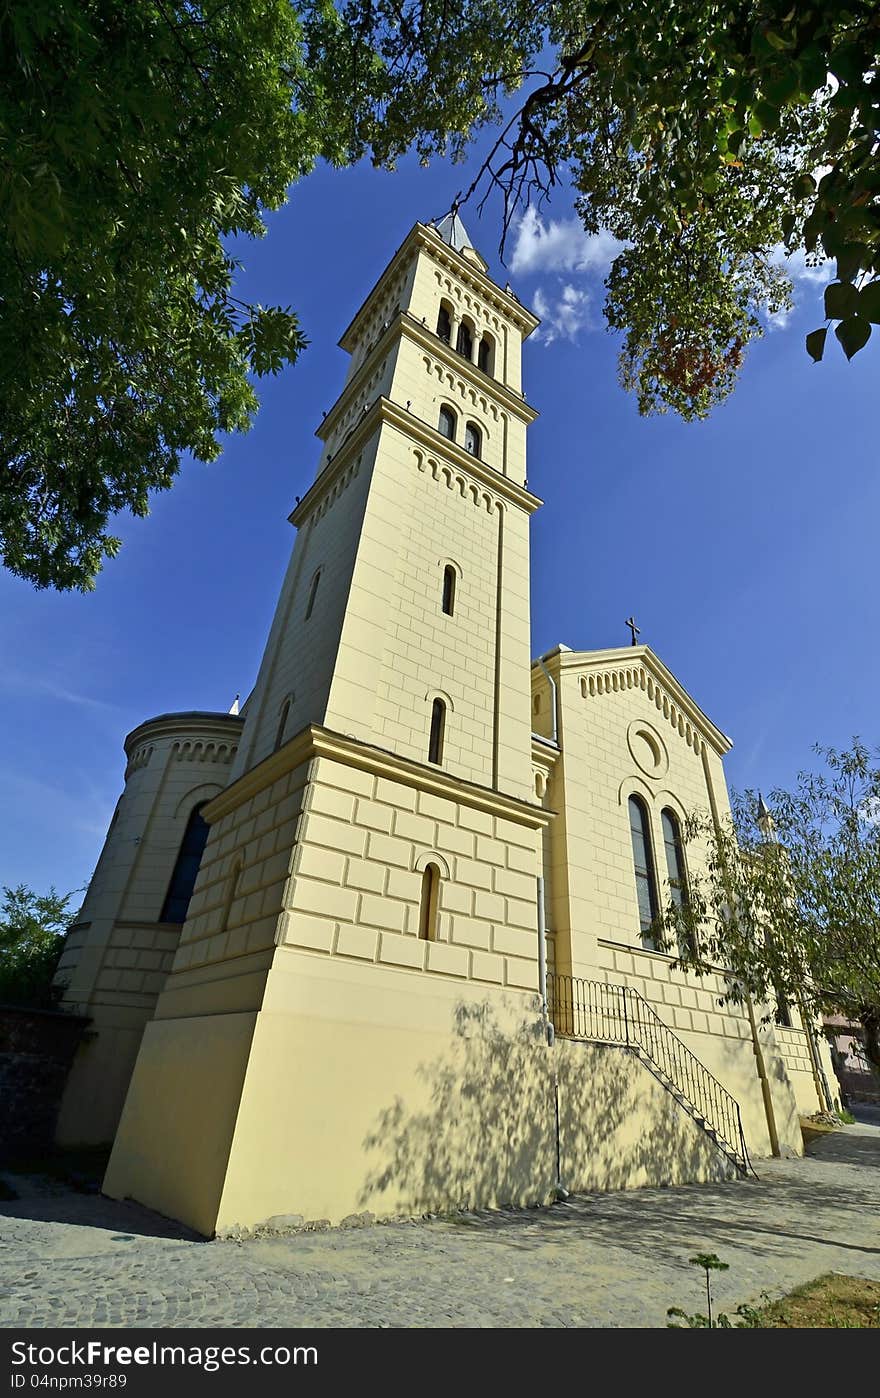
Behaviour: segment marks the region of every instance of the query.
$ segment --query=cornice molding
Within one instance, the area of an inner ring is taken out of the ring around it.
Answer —
[[[658,712],[688,741],[688,732],[697,736],[722,757],[733,747],[732,740],[718,728],[700,708],[672,673],[647,645],[638,645],[596,651],[580,652],[561,648],[545,658],[545,664],[559,673],[575,671],[582,674],[586,683],[584,695],[586,699],[635,687],[644,689],[657,706]],[[659,705],[656,698],[658,691],[660,696]]]
[[[445,772],[316,725],[309,725],[278,750],[242,776],[203,808],[202,814],[209,823],[214,823],[287,773],[316,758],[325,758],[509,820],[534,829],[543,828],[552,818],[553,814],[528,801],[473,784]]]
[[[353,456],[379,424],[388,423],[414,442],[420,443],[436,455],[447,461],[476,483],[530,514],[544,504],[541,499],[484,463],[388,398],[380,395],[358,422],[330,465],[323,470],[288,518],[295,527],[301,527],[347,468]]]
[[[481,369],[472,361],[454,351],[450,345],[407,312],[401,312],[402,331],[452,371],[473,378],[474,386],[488,397],[494,397],[501,405],[528,425],[535,421],[539,415],[538,411],[530,405],[524,397]]]
[[[383,418],[413,440],[419,442],[437,455],[444,458],[479,484],[531,514],[544,503],[541,499],[485,463],[423,421],[390,400],[380,399],[385,406]]]
[[[543,767],[550,771],[554,767],[560,756],[560,750],[546,740],[542,740],[539,735],[533,734],[531,740],[531,757],[533,764]]]
[[[432,355],[450,371],[471,379],[474,387],[488,398],[494,398],[499,405],[528,425],[535,421],[539,414],[522,395],[479,368],[474,362],[457,353],[443,340],[409,312],[400,310],[372,346],[357,371],[344,385],[340,394],[315,431],[315,436],[325,443],[335,430],[351,399],[355,399],[372,372],[376,361],[386,356],[396,338],[406,336]]]
[[[440,264],[448,268],[464,283],[469,285],[501,314],[515,323],[525,338],[540,324],[540,320],[510,293],[505,291],[475,265],[449,247],[434,230],[418,222],[411,230],[372,287],[360,308],[343,333],[338,342],[340,348],[351,352],[358,334],[360,325],[385,283],[397,273],[408,255],[420,246],[426,248]]]
[[[242,731],[244,720],[242,716],[206,711],[186,711],[186,712],[162,714],[141,723],[127,735],[124,741],[124,750],[128,757],[146,739],[153,741],[166,737],[179,738],[220,738],[227,742]]]

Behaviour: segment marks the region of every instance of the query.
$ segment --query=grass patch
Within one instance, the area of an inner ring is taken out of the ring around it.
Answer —
[[[798,1288],[779,1300],[757,1308],[748,1308],[748,1321],[757,1328],[880,1328],[880,1282],[837,1274],[828,1274]]]

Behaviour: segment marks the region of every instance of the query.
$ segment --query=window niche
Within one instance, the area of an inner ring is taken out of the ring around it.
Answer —
[[[420,898],[419,923],[419,938],[428,941],[437,941],[440,883],[440,869],[435,863],[427,863],[422,876]]]
[[[656,950],[655,938],[652,930],[659,911],[659,903],[648,810],[644,801],[639,796],[630,796],[628,806],[640,930],[643,944],[647,949]]]
[[[474,423],[470,421],[466,423],[465,432],[465,448],[470,454],[479,459],[482,452],[482,434],[480,428]]]
[[[438,423],[438,431],[444,436],[450,440],[454,441],[456,436],[457,422],[455,411],[443,404],[440,409]]]
[[[442,596],[442,612],[446,615],[452,616],[454,614],[456,590],[456,573],[452,565],[446,565],[443,575]]]
[[[428,762],[439,765],[442,761],[445,735],[446,717],[446,705],[442,699],[436,698],[432,704],[428,751]]]
[[[210,828],[200,813],[206,802],[202,801],[194,807],[188,819],[160,916],[160,921],[181,924],[185,922],[187,913]]]

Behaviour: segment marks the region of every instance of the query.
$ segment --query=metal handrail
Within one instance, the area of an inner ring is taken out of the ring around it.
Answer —
[[[618,1044],[639,1051],[669,1083],[694,1116],[699,1118],[720,1147],[744,1174],[751,1169],[738,1102],[675,1034],[640,993],[628,986],[553,973],[548,973],[548,1003],[555,1030],[560,1036]]]

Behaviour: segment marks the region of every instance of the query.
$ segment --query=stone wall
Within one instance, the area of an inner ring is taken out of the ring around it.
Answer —
[[[0,1005],[0,1156],[47,1148],[51,1144],[60,1100],[72,1059],[84,1030],[89,1022],[86,1018],[61,1012],[36,1010]]]

